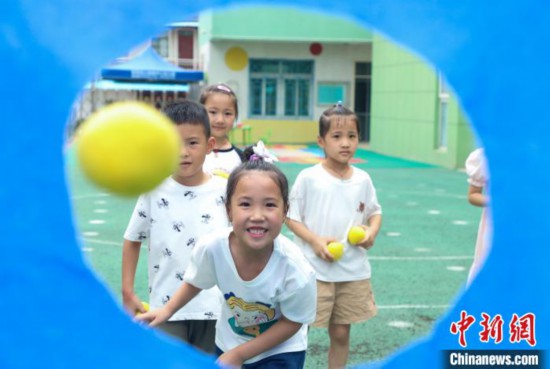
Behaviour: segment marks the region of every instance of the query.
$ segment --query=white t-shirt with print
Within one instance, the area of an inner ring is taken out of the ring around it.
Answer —
[[[381,207],[377,199],[376,192],[371,179],[367,172],[352,166],[353,170],[352,176],[348,179],[343,180],[330,174],[320,163],[300,172],[296,179],[290,194],[290,205],[288,215],[290,219],[303,223],[308,229],[318,236],[331,237],[344,244],[344,254],[338,261],[328,262],[315,255],[314,251],[307,243],[297,236],[293,240],[302,250],[317,273],[317,279],[328,282],[336,282],[351,281],[367,279],[371,277],[371,268],[367,256],[367,252],[364,248],[348,244],[347,235],[351,227],[362,224],[366,224],[367,220],[374,215],[381,214]]]
[[[222,174],[227,178],[232,171],[239,165],[242,163],[241,157],[239,155],[235,146],[233,146],[229,149],[223,150],[217,150],[213,151],[205,157],[205,161],[203,167],[206,172],[215,174],[219,175]]]
[[[213,175],[205,184],[189,187],[180,184],[170,177],[154,190],[139,197],[125,234],[124,238],[131,241],[148,241],[148,252],[149,301],[151,308],[158,308],[166,304],[183,282],[192,251],[199,238],[221,228],[226,228],[229,224],[224,203],[227,180]],[[175,313],[170,319],[171,321],[184,320],[202,320],[219,319],[222,300],[218,288],[202,291],[191,303]]]
[[[215,285],[219,287],[225,300],[216,328],[216,344],[224,353],[248,341],[262,333],[278,321],[281,315],[292,321],[304,324],[298,332],[286,341],[244,362],[252,363],[275,354],[307,350],[307,323],[314,322],[316,311],[316,290],[315,273],[298,248],[288,239],[280,234],[275,240],[273,253],[263,271],[252,281],[243,281],[238,274],[229,246],[229,236],[233,229],[229,228],[202,238],[193,252],[192,259],[185,277],[185,281],[199,288],[208,288]]]

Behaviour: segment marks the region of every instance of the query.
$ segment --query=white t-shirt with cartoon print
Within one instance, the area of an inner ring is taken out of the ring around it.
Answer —
[[[275,239],[273,252],[263,271],[252,281],[243,281],[238,273],[229,248],[229,237],[232,227],[202,238],[193,252],[192,259],[185,277],[185,281],[199,288],[209,288],[215,285],[219,287],[225,300],[220,318],[216,326],[216,344],[224,353],[248,341],[262,333],[278,321],[281,315],[292,321],[304,324],[298,332],[286,341],[246,361],[248,364],[279,353],[303,351],[307,349],[307,323],[314,322],[316,311],[316,290],[315,273],[298,248],[287,238],[281,235]]]
[[[226,228],[229,224],[224,202],[227,180],[213,175],[205,184],[190,187],[182,185],[170,177],[154,190],[139,197],[125,234],[124,238],[131,241],[148,241],[148,252],[149,301],[151,308],[159,308],[166,304],[182,283],[194,248],[199,238],[218,229]],[[203,320],[218,319],[221,308],[221,296],[217,287],[201,292],[194,300],[178,311],[170,319],[171,321],[184,320]]]
[[[351,178],[343,180],[332,175],[319,163],[300,172],[296,179],[290,194],[289,219],[303,223],[310,231],[319,236],[332,237],[344,245],[344,254],[338,261],[328,262],[315,255],[313,249],[297,235],[294,240],[301,249],[317,273],[317,279],[328,282],[337,282],[363,280],[371,277],[371,268],[367,256],[367,252],[364,248],[348,244],[347,235],[351,227],[362,224],[366,224],[367,220],[374,215],[382,213],[371,178],[366,171],[352,166],[353,172]]]
[[[205,161],[203,167],[206,172],[218,175],[227,178],[232,171],[239,165],[242,163],[242,154],[236,146],[232,145],[230,149],[214,150],[206,156]]]

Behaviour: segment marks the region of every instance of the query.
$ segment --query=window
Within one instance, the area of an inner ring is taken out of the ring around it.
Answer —
[[[309,118],[311,114],[312,99],[313,61],[268,60],[257,59],[250,61],[250,115],[259,117]]]

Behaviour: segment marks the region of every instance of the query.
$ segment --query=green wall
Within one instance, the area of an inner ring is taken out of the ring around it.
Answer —
[[[202,13],[199,19],[199,26],[201,30],[201,42],[205,42],[204,38],[233,40],[292,41],[331,42],[363,42],[372,40],[372,32],[348,19],[342,19],[317,13],[291,8],[254,6],[256,7],[242,7],[233,9],[213,11]]]
[[[439,103],[438,80],[437,75],[431,66],[417,56],[376,34],[373,41],[372,90],[371,111],[371,148],[380,153],[439,165],[450,168],[462,168],[467,155],[475,146],[470,128],[459,107],[456,98],[450,93],[448,116],[448,138],[446,148],[437,148]]]

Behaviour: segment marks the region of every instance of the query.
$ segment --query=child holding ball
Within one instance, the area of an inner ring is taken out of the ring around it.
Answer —
[[[343,368],[347,362],[351,324],[365,321],[373,317],[377,312],[370,284],[371,270],[366,251],[373,246],[381,225],[381,210],[371,178],[365,171],[349,165],[358,147],[359,125],[357,115],[340,103],[325,111],[320,118],[318,143],[325,153],[325,158],[322,162],[299,173],[291,192],[287,225],[296,235],[295,241],[300,247],[317,273],[317,315],[313,326],[328,327],[330,342],[328,357],[328,368]],[[365,231],[364,238],[352,246],[348,241],[348,232],[357,225]],[[328,246],[334,241],[344,244],[344,251],[341,257],[334,257]]]
[[[214,141],[210,136],[210,128],[207,114],[203,106],[191,101],[186,100],[165,106],[164,112],[174,123],[182,141],[179,164],[174,173],[154,190],[140,196],[138,200],[124,236],[122,264],[122,288],[123,302],[127,310],[132,314],[136,311],[142,313],[146,311],[134,291],[134,280],[142,242],[148,242],[149,303],[152,308],[158,308],[169,303],[182,283],[187,270],[192,251],[199,239],[217,229],[226,228],[229,224],[225,210],[224,201],[227,180],[207,173],[203,169],[204,158],[212,149]],[[159,326],[161,330],[195,346],[206,352],[215,353],[215,325],[221,311],[221,295],[217,288],[202,291],[192,304],[175,312],[170,320]]]
[[[298,248],[288,239],[280,234],[288,208],[288,182],[283,173],[274,165],[269,162],[273,158],[264,150],[256,149],[249,157],[250,161],[241,164],[229,176],[226,197],[226,210],[233,227],[202,237],[196,247],[182,285],[165,306],[138,316],[138,320],[149,322],[152,327],[165,321],[183,306],[188,305],[201,290],[215,286],[219,287],[225,299],[216,329],[216,343],[219,362],[230,367],[303,369],[307,344],[307,324],[314,320],[316,295],[315,273]]]

